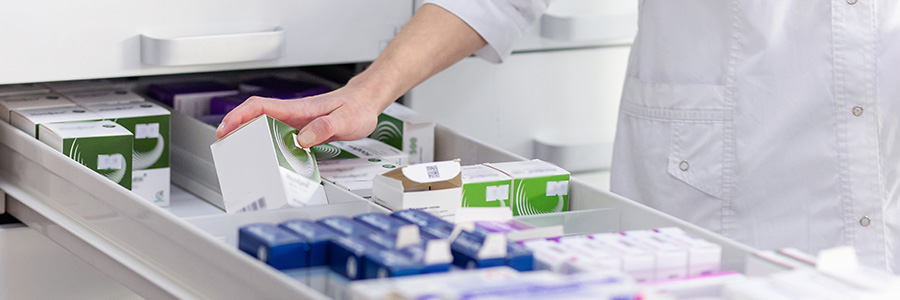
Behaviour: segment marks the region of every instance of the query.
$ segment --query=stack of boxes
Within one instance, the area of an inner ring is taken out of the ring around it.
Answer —
[[[133,191],[139,196],[160,206],[168,206],[170,197],[169,140],[169,111],[146,101],[121,83],[107,80],[88,81],[53,83],[45,85],[33,84],[6,86],[0,87],[0,118],[82,164]]]

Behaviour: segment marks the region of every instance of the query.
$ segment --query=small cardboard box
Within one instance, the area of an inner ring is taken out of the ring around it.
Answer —
[[[97,104],[87,108],[99,115],[104,119],[115,122],[133,133],[134,137],[132,191],[147,200],[160,206],[168,206],[170,201],[170,175],[169,156],[170,150],[170,112],[161,106],[148,102],[139,102],[123,104]]]
[[[515,216],[526,215],[531,215],[564,211],[568,211],[569,172],[555,165],[536,159],[535,160],[500,163],[492,163],[484,164],[506,174],[513,178],[512,199],[510,206]]]
[[[317,160],[321,161],[340,160],[351,160],[346,162],[336,163],[337,164],[363,164],[369,159],[380,159],[389,163],[400,165],[407,165],[409,162],[409,156],[397,149],[380,141],[369,138],[365,138],[355,141],[337,141],[326,144],[314,146],[310,149],[315,153]],[[322,163],[326,165],[331,163]]]
[[[369,137],[383,142],[402,151],[409,156],[409,163],[413,164],[431,162],[434,160],[434,132],[435,122],[430,118],[418,113],[407,107],[397,103],[392,103],[389,107],[385,109],[379,117],[377,127]]]
[[[133,135],[126,129],[113,122],[107,121],[92,121],[88,122],[77,122],[40,124],[40,141],[61,152],[70,158],[126,188],[130,189],[132,182],[132,147]]]
[[[400,166],[374,158],[355,164],[342,164],[320,165],[319,168],[322,179],[333,183],[338,186],[364,198],[370,198],[372,194],[372,181],[377,176],[398,168]],[[333,161],[324,161],[328,163]]]
[[[39,138],[39,133],[38,128],[40,124],[44,124],[66,122],[93,121],[98,121],[103,118],[81,106],[70,106],[67,107],[13,110],[10,115],[10,124],[16,127],[30,135]]]
[[[49,93],[50,89],[45,86],[41,84],[33,83],[25,83],[27,84],[22,84],[0,85],[0,96],[18,95],[27,94],[42,94]]]
[[[5,122],[9,123],[12,110],[36,109],[51,108],[59,108],[75,106],[75,104],[58,94],[52,93],[41,93],[37,94],[18,94],[14,95],[0,96],[0,118]]]
[[[510,207],[510,199],[513,183],[513,179],[508,175],[500,171],[484,165],[472,165],[461,167],[463,190],[462,207]]]
[[[462,182],[459,161],[444,161],[439,162],[411,165],[379,175],[373,179],[373,201],[391,210],[418,209],[428,212],[449,221],[454,221],[457,209],[461,206]]]
[[[184,82],[160,84],[153,84],[149,86],[147,91],[150,96],[156,99],[180,112],[195,118],[209,114],[210,104],[213,97],[238,94],[238,90],[222,83],[211,81],[199,81],[197,82]]]
[[[267,115],[263,115],[246,123],[210,146],[223,196],[226,212],[230,213],[266,209],[277,209],[290,206],[294,207],[326,203],[319,173],[313,153],[308,149],[300,147],[295,140],[298,130]]]
[[[62,92],[63,95],[78,105],[88,107],[96,105],[117,104],[123,104],[139,102],[143,102],[144,98],[126,89],[118,87],[107,87],[103,88],[100,88],[84,90],[78,90]]]

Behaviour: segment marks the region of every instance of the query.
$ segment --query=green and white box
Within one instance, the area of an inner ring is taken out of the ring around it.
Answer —
[[[139,103],[116,104],[97,104],[87,108],[101,116],[103,119],[113,121],[133,133],[133,156],[132,191],[143,198],[160,206],[168,206],[170,201],[170,139],[170,112],[161,106],[148,102],[137,102]]]
[[[435,122],[430,118],[418,113],[407,107],[397,103],[393,103],[379,115],[377,127],[369,137],[383,142],[402,151],[409,156],[409,163],[413,164],[431,162],[434,160],[434,132]]]
[[[78,90],[62,92],[63,95],[76,104],[81,106],[88,107],[96,105],[117,104],[123,104],[139,102],[143,102],[144,98],[126,89],[117,87],[107,87],[85,90]]]
[[[93,121],[98,121],[102,119],[99,115],[90,111],[83,107],[77,106],[71,106],[69,107],[32,109],[13,110],[10,116],[10,123],[21,130],[34,137],[39,138],[38,128],[40,124],[44,124],[66,122]]]
[[[132,146],[133,136],[130,131],[111,121],[90,121],[84,122],[50,123],[40,125],[40,136],[39,140],[81,164],[126,188],[131,190],[132,180]]]
[[[0,96],[18,95],[27,94],[42,94],[49,93],[50,89],[45,86],[41,84],[35,83],[25,83],[27,84],[22,84],[0,85]]]
[[[9,123],[10,121],[11,112],[15,110],[51,108],[59,108],[76,106],[75,104],[58,94],[52,93],[40,93],[38,94],[23,94],[0,96],[0,118],[5,122]]]
[[[555,165],[537,159],[529,161],[524,161],[484,164],[506,174],[513,178],[512,196],[510,206],[515,216],[530,215],[566,211],[568,210],[568,196],[570,173]]]
[[[344,160],[346,161],[333,164],[361,164],[370,159],[380,159],[384,161],[398,165],[407,165],[410,157],[398,149],[380,141],[369,138],[364,138],[356,141],[337,141],[326,144],[314,146],[310,149],[315,153],[317,160],[322,162],[323,165],[331,164],[323,161],[336,160]]]
[[[298,130],[267,115],[263,115],[246,123],[210,146],[222,192],[226,212],[230,213],[256,210],[326,204],[326,201],[314,155],[309,149],[301,147],[297,142]]]
[[[484,165],[472,165],[470,166],[463,166],[461,170],[463,186],[463,190],[462,207],[510,207],[510,200],[512,193],[513,179],[505,173]]]
[[[393,170],[401,166],[375,158],[354,164],[345,163],[328,165],[319,165],[320,174],[323,179],[364,198],[370,198],[372,194],[372,181],[377,176]],[[347,162],[347,160],[339,161],[323,161],[326,162]]]

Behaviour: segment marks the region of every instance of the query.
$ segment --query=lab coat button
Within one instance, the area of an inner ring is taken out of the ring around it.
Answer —
[[[870,225],[871,221],[869,217],[867,216],[865,216],[861,218],[859,222],[861,226],[866,227],[867,227]]]
[[[686,161],[681,161],[679,165],[679,168],[683,171],[687,171],[689,168],[690,167],[688,162]]]
[[[854,108],[853,106],[852,112],[854,116],[858,116],[857,117],[862,115],[864,110],[863,109],[861,106],[855,106]]]
[[[857,0],[847,0],[847,3],[851,5],[853,5],[857,3],[859,1]]]

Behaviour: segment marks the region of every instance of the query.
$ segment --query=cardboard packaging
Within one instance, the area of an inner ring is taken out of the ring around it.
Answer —
[[[555,165],[536,159],[529,161],[524,161],[484,164],[508,175],[513,178],[512,199],[510,206],[514,216],[531,215],[564,211],[568,211],[569,172]]]
[[[373,179],[377,176],[398,168],[397,165],[373,158],[362,161],[357,164],[319,164],[320,172],[322,179],[333,183],[338,187],[349,191],[364,198],[371,198],[372,194],[372,185]],[[334,160],[332,161],[321,161],[324,162],[342,162],[347,160]]]
[[[261,91],[250,93],[240,93],[232,95],[220,96],[211,98],[210,102],[209,115],[225,115],[251,97],[256,96],[279,99],[287,99],[296,98],[297,94],[292,92],[259,90]]]
[[[126,188],[131,190],[132,178],[132,147],[133,135],[125,128],[109,121],[92,121],[87,122],[53,123],[40,125],[40,141],[61,152],[70,158]]]
[[[39,138],[39,133],[38,128],[40,124],[44,124],[66,122],[93,121],[98,121],[102,119],[98,114],[88,111],[86,108],[78,106],[71,106],[67,107],[30,109],[13,110],[10,115],[10,124],[16,127],[30,135]]]
[[[290,206],[294,207],[323,204],[327,203],[322,186],[314,155],[307,149],[300,147],[296,141],[297,130],[265,114],[246,123],[210,146],[224,199],[225,207],[227,213],[265,209],[277,209]]]
[[[391,210],[420,209],[450,221],[454,221],[456,211],[461,204],[462,183],[459,164],[456,160],[413,165],[394,170],[378,176],[373,179],[373,201]]]
[[[308,267],[308,256],[310,245],[301,237],[287,230],[272,224],[260,223],[256,223],[240,227],[238,235],[238,239],[239,249],[250,255],[255,257],[273,267],[280,270]]]
[[[409,163],[412,164],[432,162],[434,159],[434,130],[435,124],[432,119],[416,112],[409,108],[397,103],[393,103],[379,115],[377,127],[369,137],[383,142],[402,151],[409,156]]]
[[[509,175],[490,167],[483,165],[470,165],[461,167],[463,186],[463,194],[462,207],[510,207],[510,197],[512,193],[513,180]]]
[[[175,109],[175,110],[195,118],[209,114],[211,98],[219,96],[236,95],[239,91],[222,83],[210,81],[199,81],[197,82],[184,82],[160,84],[153,84],[149,86],[147,92],[150,96]]]
[[[22,84],[0,85],[0,96],[20,95],[27,94],[42,94],[49,93],[50,89],[45,86],[41,84],[33,83],[25,83],[27,84]]]
[[[308,257],[308,265],[311,267],[327,265],[327,248],[331,240],[337,238],[339,234],[316,222],[308,220],[291,220],[279,224],[279,226],[296,234],[306,239],[310,246]]]
[[[354,141],[337,141],[326,144],[314,146],[311,149],[315,154],[318,161],[322,161],[324,165],[332,165],[324,161],[338,160],[344,162],[335,162],[334,164],[363,164],[370,159],[378,159],[393,164],[402,166],[408,164],[409,160],[408,156],[397,149],[377,140],[366,138]]]
[[[78,90],[62,92],[63,95],[78,105],[88,107],[96,105],[117,104],[123,104],[139,102],[144,102],[144,98],[126,89],[117,87],[105,87],[107,88],[102,88],[83,90]]]
[[[169,164],[170,144],[170,112],[161,106],[148,102],[139,102],[135,103],[117,104],[112,103],[98,104],[88,107],[88,109],[100,115],[103,119],[113,121],[131,131],[134,135],[132,191],[147,200],[160,206],[168,206],[170,201],[170,168]]]
[[[62,108],[75,106],[75,104],[67,99],[58,94],[52,93],[42,93],[38,94],[20,94],[0,96],[0,120],[9,123],[12,111],[17,110],[55,108]]]

